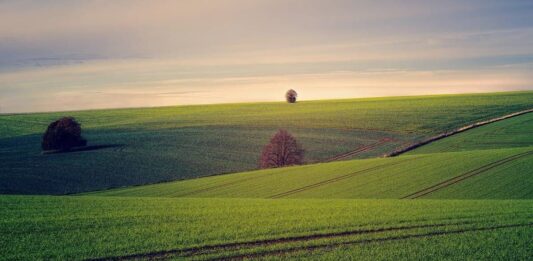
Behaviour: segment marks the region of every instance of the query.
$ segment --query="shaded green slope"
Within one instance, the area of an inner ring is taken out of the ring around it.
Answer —
[[[47,194],[73,193],[78,192],[180,179],[185,179],[214,174],[238,172],[257,168],[260,152],[271,136],[278,129],[221,127],[217,128],[201,127],[203,128],[184,128],[156,131],[116,132],[111,130],[94,132],[86,132],[86,137],[94,144],[115,144],[119,146],[96,150],[60,154],[40,155],[40,136],[18,137],[0,141],[0,193]],[[384,134],[379,132],[367,132],[355,130],[317,129],[290,129],[305,147],[307,161],[319,161],[352,150],[364,144],[372,144]],[[377,149],[383,150],[392,148],[395,144],[385,144]],[[398,137],[393,134],[386,137]]]
[[[507,93],[400,97],[302,102],[296,104],[276,103],[261,103],[171,107],[10,115],[0,115],[0,178],[0,193],[35,194],[64,194],[190,178],[225,173],[230,173],[256,169],[259,155],[264,145],[278,128],[286,128],[296,136],[306,150],[306,162],[321,162],[341,154],[374,144],[380,144],[373,148],[342,159],[375,157],[391,151],[404,144],[476,121],[499,116],[531,107],[533,92],[514,92]],[[40,155],[40,136],[48,123],[62,115],[73,115],[81,121],[90,145],[114,145],[115,147],[91,151],[50,155]]]
[[[96,192],[95,195],[110,196],[204,197],[313,198],[403,198],[454,178],[463,177],[478,189],[473,195],[471,188],[455,191],[445,198],[532,198],[533,187],[531,182],[533,155],[533,147],[430,154],[338,162],[233,174],[152,185]],[[431,192],[417,197],[438,197]],[[484,180],[482,188],[471,180]]]
[[[523,246],[531,245],[531,234],[533,202],[529,200],[517,201],[466,201],[428,200],[410,201],[388,200],[289,200],[211,199],[133,198],[24,196],[0,196],[0,246],[2,250],[1,260],[24,260],[47,259],[82,260],[92,258],[115,257],[159,258],[196,259],[250,256],[280,257],[277,253],[297,257],[304,257],[312,253],[324,255],[347,252],[358,255],[365,259],[396,259],[394,255],[406,248],[424,250],[420,254],[411,253],[410,257],[417,259],[431,254],[432,258],[459,258],[466,254],[477,252],[487,253],[498,252],[500,256],[523,258],[530,254],[529,248]],[[381,249],[388,250],[375,257],[373,251],[352,252],[372,242],[379,243]],[[442,244],[452,245],[461,243],[475,247],[473,250],[442,251]],[[488,239],[495,237],[509,241],[474,243],[481,239]]]

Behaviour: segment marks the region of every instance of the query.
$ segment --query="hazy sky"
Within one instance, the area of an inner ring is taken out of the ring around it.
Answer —
[[[204,103],[281,100],[287,88],[296,88],[302,100],[396,95],[523,90],[533,90],[533,0],[517,1],[464,0],[456,1],[336,1],[293,0],[141,1],[132,0],[116,1],[74,1],[68,0],[48,1],[0,0],[0,113],[17,112]]]

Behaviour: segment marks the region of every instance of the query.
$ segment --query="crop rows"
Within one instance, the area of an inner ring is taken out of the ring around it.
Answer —
[[[2,196],[0,202],[4,206],[0,211],[2,216],[0,245],[4,251],[1,259],[95,259],[184,258],[200,259],[239,258],[296,254],[300,251],[328,251],[334,249],[381,242],[403,241],[407,243],[428,238],[460,234],[476,235],[510,230],[529,231],[533,222],[531,211],[533,206],[531,201],[423,201],[373,200],[284,200],[120,198],[86,197]]]
[[[500,191],[498,198],[529,198],[533,196],[530,188],[518,191],[500,187],[503,183],[506,188],[521,188],[528,184],[522,179],[527,177],[531,148],[521,148],[426,154],[388,158],[347,161],[234,174],[130,188],[111,190],[94,193],[93,195],[110,196],[148,196],[171,197],[195,197],[290,198],[400,198],[412,196],[425,196],[437,189],[447,189],[445,185],[454,184],[453,187],[474,178],[486,180],[478,195],[490,195]],[[456,191],[454,196],[469,195],[473,187],[465,187],[463,191]],[[505,178],[506,182],[490,182],[491,178]],[[507,173],[514,173],[511,175],[503,175]]]

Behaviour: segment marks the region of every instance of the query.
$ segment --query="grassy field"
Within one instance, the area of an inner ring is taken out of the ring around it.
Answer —
[[[533,146],[533,112],[520,116],[489,124],[488,125],[472,129],[418,148],[407,153],[407,155],[444,152],[453,151],[481,150],[492,149],[516,147],[524,147]]]
[[[533,91],[489,94],[424,96],[300,102],[296,104],[276,103],[261,103],[171,107],[7,115],[0,116],[0,193],[23,194],[64,194],[190,178],[217,174],[237,172],[256,169],[261,149],[278,128],[286,128],[296,136],[306,150],[306,158],[309,163],[325,161],[333,157],[368,145],[381,144],[375,148],[352,156],[351,158],[368,158],[381,155],[405,144],[473,122],[499,116],[532,107]],[[48,123],[64,115],[74,116],[81,122],[90,145],[113,145],[104,149],[71,153],[47,155],[40,155],[40,138]],[[389,142],[379,143],[384,138],[393,139]]]
[[[1,260],[20,260],[53,259],[76,260],[102,257],[149,258],[203,259],[253,257],[273,258],[290,257],[325,257],[352,256],[367,260],[422,259],[429,257],[436,259],[460,259],[467,257],[514,259],[526,259],[530,257],[533,234],[533,201],[465,201],[421,200],[411,201],[389,200],[310,200],[195,199],[96,197],[2,196],[0,200],[2,221],[0,225]]]
[[[500,199],[533,199],[533,179],[530,178],[533,173],[533,149],[531,137],[533,130],[533,112],[477,128],[465,132],[422,147],[406,155],[392,158],[381,158],[335,162],[278,169],[266,170],[143,186],[99,192],[95,195],[114,196],[203,197],[279,198],[411,198]]]
[[[461,182],[444,186],[433,192],[419,196],[435,198],[468,198],[477,199],[492,198],[509,199],[513,198],[524,199],[533,199],[533,182],[532,178],[533,147],[523,148],[429,154],[373,159],[345,161],[279,169],[265,170],[158,184],[97,192],[92,195],[111,196],[189,197],[273,198],[403,198],[454,178],[469,176]],[[509,159],[500,164],[502,159]]]
[[[72,112],[87,128],[85,134],[92,144],[116,146],[105,149],[72,153],[41,155],[38,147],[40,130],[59,113],[0,116],[1,135],[0,144],[0,193],[59,194],[185,178],[191,179],[157,184],[97,191],[74,196],[0,195],[0,260],[80,260],[106,258],[118,260],[171,259],[184,260],[280,259],[435,260],[530,260],[533,241],[533,139],[533,113],[491,124],[440,140],[398,157],[388,158],[370,158],[404,144],[470,123],[532,107],[533,92],[498,94],[412,97],[304,102],[293,105],[279,103],[245,104]],[[262,146],[276,129],[283,126],[291,130],[307,149],[309,162],[318,162],[388,137],[395,141],[355,156],[360,159],[195,178],[199,176],[253,169]]]

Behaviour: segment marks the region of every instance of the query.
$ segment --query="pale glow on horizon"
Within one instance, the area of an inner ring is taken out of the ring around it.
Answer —
[[[533,89],[533,2],[484,0],[462,1],[415,0],[405,1],[298,0],[280,1],[261,0],[181,1],[162,0],[157,2],[136,0],[55,1],[11,0],[0,2],[0,113],[73,110],[85,109],[265,101],[280,101],[288,88],[295,88],[303,100],[427,94],[466,93]]]
[[[243,76],[228,74],[203,75],[202,69],[199,72],[192,70],[187,73],[180,65],[165,63],[121,61],[114,65],[109,62],[94,62],[80,65],[51,67],[0,74],[0,83],[11,88],[4,88],[4,92],[9,94],[10,99],[0,98],[3,107],[11,108],[12,112],[76,110],[98,108],[144,107],[178,105],[270,101],[283,101],[285,90],[292,88],[298,91],[300,100],[310,100],[391,96],[487,92],[515,90],[528,90],[533,78],[528,68],[510,68],[503,67],[487,70],[465,71],[442,70],[438,71],[405,71],[401,70],[363,71],[342,71],[322,73],[299,73],[280,75]],[[27,109],[28,102],[32,104],[31,110]]]

